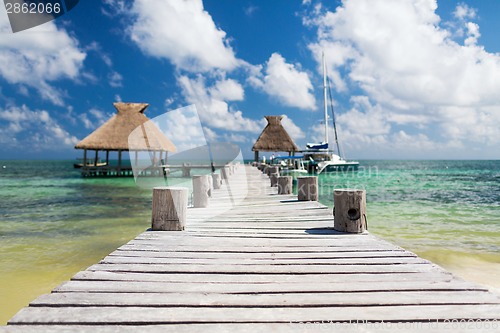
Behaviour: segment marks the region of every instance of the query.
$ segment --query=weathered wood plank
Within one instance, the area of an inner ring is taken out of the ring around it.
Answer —
[[[381,252],[394,251],[405,252],[400,248],[383,244],[374,244],[354,246],[338,246],[334,245],[328,246],[265,246],[261,245],[257,246],[252,246],[252,244],[238,245],[213,244],[202,247],[188,244],[174,245],[165,242],[158,244],[138,244],[132,243],[121,246],[118,251],[137,251],[160,252],[189,252],[232,253],[267,253],[271,252],[278,253],[333,253],[358,252]]]
[[[404,273],[425,272],[434,270],[433,265],[413,264],[391,265],[392,264],[370,265],[299,265],[231,265],[209,265],[187,264],[164,265],[158,264],[97,264],[88,268],[88,270],[95,270],[137,272],[166,273],[182,272],[187,273],[235,273],[246,274],[250,273],[269,274],[293,274],[332,273],[342,274],[355,273],[385,273],[389,272],[398,273]]]
[[[308,252],[220,252],[183,252],[179,251],[175,252],[169,251],[135,251],[117,250],[109,254],[109,256],[130,257],[172,258],[189,258],[237,259],[294,259],[298,260],[307,259],[329,259],[352,258],[413,258],[417,256],[413,253],[404,251],[367,251],[345,252],[318,252],[314,251]]]
[[[254,284],[263,283],[296,283],[303,284],[332,283],[345,282],[345,274],[308,274],[305,281],[304,275],[278,274],[211,274],[193,273],[189,274],[177,273],[164,274],[146,273],[120,272],[98,271],[82,271],[75,275],[72,280],[118,281],[133,281],[183,283],[223,283],[227,284],[250,283]],[[378,283],[379,282],[398,283],[404,281],[420,282],[424,280],[436,282],[448,282],[454,279],[450,272],[442,271],[436,271],[431,273],[396,273],[378,274],[355,273],[349,274],[349,282],[353,283],[362,282]]]
[[[328,321],[313,323],[271,323],[209,324],[175,324],[153,325],[53,325],[49,327],[45,325],[17,325],[0,328],[1,333],[37,333],[49,331],[53,333],[138,333],[162,333],[166,332],[185,333],[254,333],[258,332],[291,333],[339,332],[348,333],[357,333],[361,332],[380,333],[394,332],[417,333],[427,332],[434,333],[450,332],[457,333],[496,332],[498,325],[492,326],[496,323],[479,320],[474,320],[464,323],[450,321],[446,322],[440,322],[425,320],[418,322],[403,322],[399,323],[389,322],[382,323],[378,322],[371,323],[360,321],[351,323]]]
[[[304,259],[266,259],[260,258],[256,259],[232,258],[169,258],[139,257],[108,256],[99,263],[106,264],[163,264],[167,265],[182,264],[211,265],[389,265],[428,264],[428,261],[417,257],[411,257],[401,258],[397,257],[381,258],[324,258],[316,259],[312,258]]]
[[[73,293],[69,295],[65,293],[55,293],[41,296],[31,303],[30,306],[128,306],[169,307],[181,306],[230,307],[234,306],[245,307],[300,307],[323,306],[346,306],[419,305],[456,304],[500,304],[500,297],[487,292],[467,291],[444,291],[394,292],[381,291],[379,292],[339,293],[330,292],[326,293],[249,294],[191,293],[171,293],[167,295],[163,293]]]
[[[306,282],[302,283],[286,283],[282,284],[274,283],[245,283],[239,284],[233,283],[229,284],[219,283],[176,283],[125,281],[79,281],[74,280],[64,283],[54,289],[54,292],[87,292],[138,293],[177,293],[182,287],[182,291],[188,293],[222,293],[286,293],[305,292],[309,293],[320,292],[347,292],[351,293],[367,291],[420,291],[443,290],[453,291],[460,290],[478,290],[485,291],[485,289],[464,281],[455,280],[447,281],[401,281],[397,283],[390,281],[380,281],[376,283],[369,282],[358,282],[355,284],[348,282],[341,282],[319,283],[311,284]]]
[[[383,317],[385,321],[430,320],[471,319],[500,319],[500,305],[449,305],[411,306],[373,306],[351,307],[321,307],[299,308],[254,308],[250,307],[208,308],[195,308],[175,307],[171,308],[137,307],[66,307],[59,308],[47,307],[34,307],[24,308],[11,321],[18,324],[41,323],[83,324],[136,324],[140,323],[149,324],[180,323],[254,323],[279,322],[283,323],[313,321],[380,321]]]

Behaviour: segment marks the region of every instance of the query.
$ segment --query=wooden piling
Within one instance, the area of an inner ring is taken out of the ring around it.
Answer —
[[[209,190],[208,193],[209,198],[211,198],[212,197],[214,188],[213,183],[213,178],[212,174],[205,175]]]
[[[179,187],[153,187],[152,212],[152,231],[179,231],[184,230],[186,222],[188,196],[188,192],[187,188]]]
[[[271,187],[273,187],[277,186],[278,182],[278,179],[280,175],[279,172],[279,167],[275,166],[273,166],[272,168],[271,166],[270,179],[270,183]]]
[[[192,177],[193,185],[193,206],[196,208],[203,208],[208,206],[209,198],[209,187],[206,175],[198,175]]]
[[[334,229],[341,232],[354,233],[362,233],[367,229],[366,214],[366,192],[363,190],[354,190],[336,189],[334,192]]]
[[[297,177],[298,201],[318,201],[318,180],[317,176],[309,176],[305,177]]]
[[[213,189],[216,190],[221,188],[221,183],[222,185],[221,178],[220,174],[213,173],[212,175],[213,183]]]
[[[278,193],[279,194],[281,195],[290,194],[292,193],[292,185],[293,177],[291,176],[280,176],[277,181]]]

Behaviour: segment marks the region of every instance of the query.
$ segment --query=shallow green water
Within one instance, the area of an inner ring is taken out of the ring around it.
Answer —
[[[83,179],[72,167],[72,161],[0,161],[0,324],[4,324],[17,311],[39,295],[47,292],[79,271],[91,265],[150,226],[151,191],[147,186],[138,187],[132,178]],[[370,231],[470,278],[499,288],[500,272],[500,161],[362,161],[360,170],[355,173],[342,173],[320,176],[320,202],[333,206],[333,188],[361,188],[367,190],[368,221]],[[190,186],[189,180],[171,179],[171,185]],[[156,180],[150,186],[160,184]]]
[[[367,190],[367,214],[370,231],[395,241],[399,245],[410,247],[416,251],[445,248],[472,253],[487,253],[495,255],[500,253],[500,161],[363,161],[363,167],[357,172],[320,175],[320,202],[333,206],[333,188],[359,188]]]

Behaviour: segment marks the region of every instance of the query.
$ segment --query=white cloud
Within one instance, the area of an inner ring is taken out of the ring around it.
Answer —
[[[500,55],[487,52],[477,43],[480,36],[478,24],[471,22],[463,22],[467,37],[462,45],[452,39],[454,33],[441,25],[441,19],[436,13],[437,4],[435,0],[392,0],[380,1],[358,0],[345,2],[334,12],[316,12],[304,20],[305,24],[317,26],[317,40],[309,46],[320,66],[321,49],[325,51],[328,68],[337,92],[361,91],[369,106],[363,109],[359,101],[353,100],[353,108],[339,118],[340,125],[350,133],[350,140],[365,144],[371,140],[385,142],[395,146],[394,139],[401,144],[408,144],[409,149],[424,149],[431,140],[437,148],[459,148],[463,142],[466,146],[474,142],[483,142],[491,146],[500,144],[500,137],[491,129],[500,123],[500,80]],[[476,18],[476,11],[464,5],[459,5],[455,11],[455,18],[462,20]],[[408,137],[422,145],[409,145]],[[357,125],[360,135],[353,132]]]
[[[288,106],[309,110],[314,110],[316,107],[315,99],[312,93],[313,87],[309,77],[307,73],[300,70],[300,66],[292,64],[286,63],[285,59],[278,53],[273,53],[267,63],[264,75],[254,75],[249,78],[249,82],[254,86],[261,89],[268,94],[276,98],[281,103]]]
[[[79,115],[79,118],[85,127],[85,128],[94,130],[95,129],[102,125],[113,116],[112,115],[111,113],[106,113],[96,108],[92,108],[87,112],[83,113]]]
[[[66,132],[56,120],[52,118],[48,112],[44,110],[32,110],[24,105],[20,107],[14,106],[10,106],[4,109],[0,109],[0,138],[0,142],[4,148],[22,148],[23,150],[30,149],[33,151],[52,150],[60,149],[61,147],[71,147],[77,143],[78,139]]]
[[[298,140],[305,138],[305,135],[301,128],[294,123],[293,120],[286,115],[283,115],[281,122],[283,126],[287,132],[295,142],[296,144]]]
[[[249,17],[252,17],[255,12],[259,9],[258,7],[253,5],[249,5],[248,7],[244,8],[244,10],[245,14]]]
[[[178,153],[194,148],[207,145],[207,140],[206,135],[211,138],[216,137],[215,133],[209,129],[203,129],[196,106],[191,105],[186,107],[181,108],[167,112],[152,119],[156,124],[175,145]]]
[[[192,104],[196,104],[197,109],[203,124],[215,128],[239,132],[252,132],[256,133],[261,130],[260,126],[253,120],[244,117],[242,111],[232,109],[227,102],[221,100],[212,95],[214,91],[217,95],[218,89],[213,86],[207,87],[205,78],[199,74],[196,78],[191,78],[183,74],[176,79],[182,90],[182,94],[188,103]]]
[[[465,39],[464,44],[468,46],[472,46],[476,44],[478,39],[481,35],[479,31],[479,25],[475,23],[471,22],[467,22],[466,24],[467,32],[467,36],[469,36]]]
[[[129,11],[133,21],[129,31],[130,37],[144,53],[156,57],[169,59],[178,68],[193,72],[204,71],[209,71],[215,68],[226,70],[231,70],[238,66],[239,62],[236,58],[224,31],[217,27],[209,13],[205,11],[201,0],[177,1],[135,0]],[[122,5],[118,6],[123,9]]]
[[[110,86],[115,88],[122,87],[123,76],[117,72],[113,71],[108,76],[109,84]]]
[[[77,40],[70,36],[64,29],[60,29],[52,22],[20,32],[13,34],[11,30],[6,12],[2,10],[0,14],[0,51],[0,74],[9,84],[21,84],[36,89],[42,98],[50,101],[56,105],[64,106],[64,92],[49,83],[61,79],[77,79],[83,66],[83,62],[86,56],[85,52],[79,49]]]
[[[230,133],[223,136],[225,142],[238,143],[244,143],[249,141],[248,137],[244,135],[232,133]]]
[[[222,100],[231,101],[240,101],[244,99],[244,90],[242,86],[236,81],[232,79],[222,79],[224,80],[217,81],[214,86],[210,88],[210,94],[213,98]]]
[[[457,5],[453,14],[457,19],[461,20],[472,19],[476,18],[477,13],[475,9],[470,7],[467,4],[461,3]]]

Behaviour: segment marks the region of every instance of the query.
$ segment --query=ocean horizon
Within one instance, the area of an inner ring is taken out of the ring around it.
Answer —
[[[142,183],[138,185],[133,178],[82,178],[79,171],[73,168],[74,160],[0,160],[0,318],[0,324],[4,324],[18,311],[39,295],[46,293],[81,270],[95,263],[120,246],[150,227],[151,209],[151,189]],[[368,228],[370,232],[436,263],[458,275],[496,290],[500,290],[500,160],[360,160],[360,169],[356,172],[342,172],[319,176],[320,203],[333,207],[333,189],[338,188],[357,188],[367,190],[367,206]],[[190,187],[190,178],[170,177],[167,183]]]

